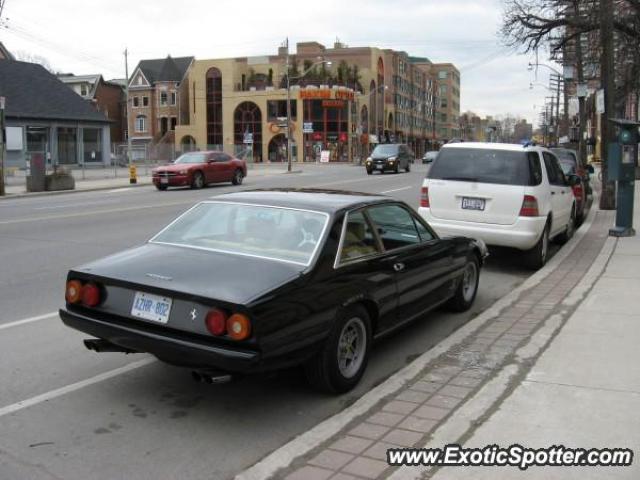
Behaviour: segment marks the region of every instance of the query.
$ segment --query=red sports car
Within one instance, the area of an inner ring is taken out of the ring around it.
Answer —
[[[152,171],[152,180],[157,189],[165,190],[170,186],[190,186],[197,189],[201,188],[210,183],[231,181],[235,185],[240,185],[247,174],[247,167],[245,161],[231,156],[221,151],[203,151],[201,152],[191,152],[183,154],[171,164],[157,168]]]

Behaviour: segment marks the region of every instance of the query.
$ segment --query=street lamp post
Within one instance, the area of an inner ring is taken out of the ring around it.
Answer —
[[[287,136],[287,172],[291,174],[292,168],[292,164],[291,125],[291,116],[290,81],[292,79],[296,80],[303,77],[317,65],[322,64],[329,66],[331,66],[332,62],[323,59],[312,64],[301,74],[292,78],[289,72],[290,61],[289,56],[289,41],[287,37],[286,42],[286,69],[285,73],[286,77],[286,87],[287,97],[286,95],[287,103],[286,107],[287,117],[287,124],[286,128]]]

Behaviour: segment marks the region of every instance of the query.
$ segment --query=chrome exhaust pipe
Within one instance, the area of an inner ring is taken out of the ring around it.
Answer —
[[[192,378],[196,381],[201,383],[214,384],[222,384],[227,383],[231,381],[233,377],[232,375],[224,372],[218,371],[192,371]]]

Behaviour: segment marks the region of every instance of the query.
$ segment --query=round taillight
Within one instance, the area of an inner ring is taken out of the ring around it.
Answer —
[[[207,315],[205,319],[206,327],[209,332],[213,335],[218,336],[224,335],[226,332],[226,328],[227,316],[223,311],[216,309],[212,309]]]
[[[234,340],[243,340],[249,337],[251,333],[251,324],[247,316],[237,313],[230,316],[227,321],[227,332],[229,336]]]
[[[86,306],[90,307],[94,307],[98,305],[101,301],[101,293],[99,288],[96,284],[92,283],[87,283],[82,289],[82,303]]]
[[[65,298],[67,302],[72,304],[79,303],[82,298],[82,283],[78,280],[71,280],[67,282],[65,294]]]

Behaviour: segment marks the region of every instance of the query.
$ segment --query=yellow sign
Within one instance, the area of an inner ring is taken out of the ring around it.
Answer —
[[[300,90],[300,99],[304,100],[307,99],[317,99],[328,100],[333,98],[337,100],[344,100],[353,101],[355,97],[353,91],[335,90],[335,93],[332,98],[332,94],[333,90],[328,89],[314,90],[304,90]]]

